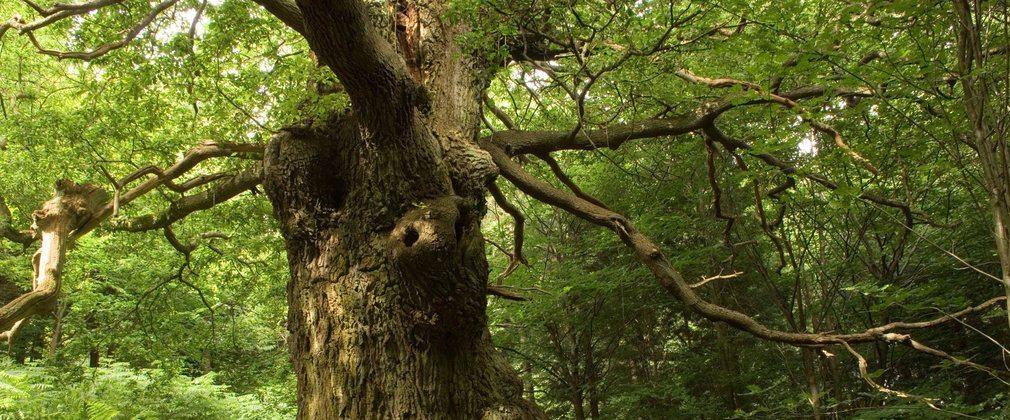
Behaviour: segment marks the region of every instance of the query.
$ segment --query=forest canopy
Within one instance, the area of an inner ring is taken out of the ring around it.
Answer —
[[[852,1],[452,0],[97,0],[63,3],[46,0],[9,0],[0,5],[0,279],[0,339],[8,345],[0,364],[0,418],[574,418],[1000,418],[1010,416],[1010,328],[1010,18],[1005,2],[882,0]]]

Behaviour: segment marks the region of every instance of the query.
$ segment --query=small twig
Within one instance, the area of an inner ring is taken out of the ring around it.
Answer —
[[[710,282],[715,280],[728,279],[735,278],[745,273],[738,271],[733,273],[724,275],[720,274],[715,276],[707,277],[703,276],[699,282],[690,285],[691,288],[697,288],[702,286]]]
[[[263,124],[254,116],[248,111],[244,108],[238,104],[226,94],[217,82],[215,82],[215,87],[217,92],[234,108],[240,112],[248,118],[254,124],[261,129],[272,134],[276,134],[278,132],[267,127]]]

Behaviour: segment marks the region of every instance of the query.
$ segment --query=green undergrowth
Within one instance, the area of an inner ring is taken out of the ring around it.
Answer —
[[[176,374],[162,369],[135,369],[123,363],[114,363],[107,367],[91,368],[80,366],[47,366],[17,365],[7,361],[0,361],[0,419],[236,419],[278,419],[295,418],[295,407],[288,403],[272,399],[270,390],[251,394],[239,395],[229,390],[228,386],[217,384],[213,372],[197,377]]]

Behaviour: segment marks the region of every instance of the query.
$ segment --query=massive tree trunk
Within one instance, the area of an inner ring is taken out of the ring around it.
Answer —
[[[399,54],[371,24],[364,6],[358,1],[299,0],[306,35],[321,61],[336,72],[354,104],[352,111],[304,129],[290,129],[273,138],[264,156],[264,185],[272,201],[286,241],[291,277],[288,287],[290,347],[298,382],[300,418],[542,418],[540,410],[522,400],[522,387],[517,375],[492,346],[486,323],[486,289],[488,270],[480,224],[484,211],[484,186],[497,175],[489,156],[474,145],[482,83],[473,64],[452,51],[453,32],[439,24],[427,29],[430,55],[423,59],[402,52],[417,46],[400,46]],[[431,16],[439,10],[425,9],[402,14],[417,17]]]

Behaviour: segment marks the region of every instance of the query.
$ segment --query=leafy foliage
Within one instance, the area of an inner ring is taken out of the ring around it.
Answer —
[[[121,363],[95,369],[67,366],[58,367],[18,366],[6,362],[0,371],[0,384],[6,391],[0,395],[0,417],[13,419],[36,418],[122,419],[127,418],[228,419],[277,419],[294,417],[293,405],[268,400],[252,395],[237,395],[224,386],[215,383],[213,374],[192,378],[175,374],[159,369],[138,370]]]

